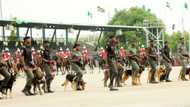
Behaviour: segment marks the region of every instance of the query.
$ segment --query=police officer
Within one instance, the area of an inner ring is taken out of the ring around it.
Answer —
[[[150,81],[148,82],[153,83],[159,83],[157,82],[156,82],[155,78],[155,74],[157,66],[157,54],[156,47],[154,45],[154,41],[152,40],[150,40],[150,46],[149,46],[147,51],[148,55],[148,58],[151,69],[150,73],[151,71],[151,74]]]
[[[181,81],[186,81],[187,79],[185,77],[186,70],[185,69],[186,65],[188,61],[189,56],[187,50],[185,46],[184,39],[185,38],[181,37],[178,45],[177,48],[178,55],[180,59],[182,66],[182,68],[180,72],[179,79],[183,80]]]
[[[169,75],[172,69],[171,65],[172,61],[172,58],[170,56],[170,49],[168,45],[168,43],[166,40],[164,43],[164,46],[161,51],[162,53],[162,61],[161,62],[164,66],[165,64],[166,70],[167,71],[165,76],[161,77],[161,81],[165,80],[167,82],[171,82],[170,78],[169,80]]]
[[[136,50],[135,45],[136,44],[132,43],[130,48],[129,49],[129,54],[128,58],[129,56],[129,61],[132,67],[132,72],[133,70],[132,75],[132,85],[138,85],[137,80],[136,82],[136,78],[140,69],[138,63],[137,48]]]
[[[45,74],[47,75],[45,75],[47,87],[47,91],[48,93],[52,93],[55,92],[51,90],[51,84],[53,80],[53,76],[51,72],[52,72],[50,67],[51,61],[52,60],[51,57],[51,52],[49,48],[49,42],[48,41],[44,41],[43,44],[43,50],[42,51],[43,63],[44,61],[43,66],[43,71],[45,71]]]
[[[33,69],[35,65],[34,64],[32,59],[32,55],[31,42],[31,38],[29,37],[25,37],[24,40],[24,46],[22,50],[22,56],[21,60],[23,67],[24,65],[24,70],[26,74],[27,78],[27,80],[24,88],[22,92],[27,96],[34,95],[30,90],[31,90],[31,86],[34,79]]]
[[[110,37],[107,43],[106,48],[107,56],[107,60],[106,62],[109,67],[110,80],[110,84],[109,85],[110,91],[116,91],[119,89],[113,88],[113,83],[115,78],[117,78],[118,74],[118,70],[116,62],[116,48],[119,41],[118,40],[116,37],[117,36],[110,36]]]
[[[77,87],[76,85],[77,90],[81,90],[80,86],[79,81],[83,81],[82,78],[83,77],[82,70],[84,70],[83,66],[82,55],[80,51],[80,44],[76,43],[74,46],[71,55],[72,53],[71,58],[71,67],[74,72],[75,72],[76,76],[76,78],[75,78],[77,82]]]

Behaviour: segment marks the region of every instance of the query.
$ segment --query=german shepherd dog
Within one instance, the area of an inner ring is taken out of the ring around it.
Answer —
[[[186,75],[188,75],[189,76],[189,80],[190,80],[190,65],[187,65],[186,68]]]
[[[165,76],[167,72],[164,65],[162,65],[158,67],[156,73],[156,77],[157,75],[158,81],[162,82],[160,81],[162,81],[162,77],[164,77]]]
[[[141,56],[137,57],[136,56],[136,61],[139,66],[139,71],[137,73],[136,78],[135,76],[133,85],[141,85],[141,81],[140,80],[142,73],[145,69],[145,67],[147,63],[147,57],[145,56],[141,57]],[[132,73],[133,73],[132,69],[132,65],[131,67],[130,64],[129,60],[126,60],[125,62],[127,66],[127,68],[124,72],[122,80],[124,84],[126,80],[129,80],[127,79],[131,76],[132,78]]]
[[[138,66],[140,67],[140,71],[139,69],[137,76],[135,78],[135,83],[138,83],[135,85],[140,85],[141,83],[140,78],[142,73],[145,69],[146,68],[142,65]],[[128,81],[128,78],[132,76],[132,71],[133,73],[132,69],[129,69],[125,70],[122,78],[122,81],[124,84],[127,79]]]
[[[161,77],[165,75],[166,75],[166,73],[165,66],[163,65],[159,65],[156,70],[156,74],[155,75],[159,82],[161,81]],[[148,84],[151,80],[151,72],[152,74],[151,70],[151,68],[148,74],[148,82],[147,80]]]
[[[37,87],[41,96],[43,94],[42,91],[43,88],[44,94],[46,91],[46,85],[45,74],[42,70],[41,67],[42,69],[43,62],[42,58],[40,54],[41,53],[37,53],[37,54],[34,58],[35,67],[34,67],[33,71],[34,77],[33,84],[33,88],[34,94],[37,94]],[[41,86],[42,84],[42,87]]]
[[[76,75],[74,74],[68,74],[67,73],[66,78],[63,84],[61,85],[64,86],[64,90],[66,90],[66,88],[68,85],[68,83],[71,83],[71,87],[73,90],[77,90],[77,84]],[[85,85],[86,83],[82,80],[83,81],[78,81],[78,82],[82,91],[83,90],[85,89]]]
[[[3,86],[4,90],[1,90],[1,92],[4,96],[5,94],[6,99],[8,96],[8,90],[10,92],[9,97],[13,98],[12,97],[12,91],[13,85],[16,80],[16,72],[15,75],[12,71],[11,73],[11,76],[8,82],[6,87],[4,87]],[[1,86],[3,81],[3,80],[1,80],[0,83]]]
[[[33,84],[33,88],[34,94],[37,94],[37,89],[36,91],[37,87],[41,96],[43,94],[42,90],[43,88],[44,94],[46,91],[46,83],[45,76],[44,72],[42,72],[41,68],[35,68],[37,69],[33,70],[34,77]],[[42,84],[42,87],[41,86]]]

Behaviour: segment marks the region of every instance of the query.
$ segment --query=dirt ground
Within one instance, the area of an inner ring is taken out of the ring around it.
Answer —
[[[93,74],[89,73],[91,71],[84,75],[84,80],[88,83],[85,91],[76,92],[71,89],[70,84],[65,91],[61,85],[63,81],[65,76],[60,75],[55,77],[52,86],[55,93],[51,94],[37,95],[33,96],[25,96],[21,91],[25,83],[25,78],[18,78],[14,86],[13,94],[13,98],[11,98],[0,100],[0,107],[131,107],[186,107],[190,107],[190,81],[183,82],[177,80],[179,73],[180,67],[173,67],[170,77],[173,82],[169,83],[165,83],[165,82],[157,84],[147,84],[147,71],[143,72],[142,79],[142,86],[131,86],[131,80],[127,81],[125,86],[119,89],[119,91],[111,92],[106,88],[103,87],[103,73],[99,73],[99,69],[95,69]]]

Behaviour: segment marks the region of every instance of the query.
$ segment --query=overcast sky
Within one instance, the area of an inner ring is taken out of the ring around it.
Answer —
[[[15,16],[21,19],[35,21],[61,23],[68,23],[89,24],[106,24],[110,18],[114,15],[114,9],[117,8],[118,10],[125,9],[129,9],[130,7],[137,6],[142,7],[144,4],[147,9],[150,8],[152,13],[156,14],[156,15],[164,21],[167,26],[167,30],[168,32],[172,32],[171,28],[172,24],[176,24],[176,30],[182,30],[182,17],[184,17],[184,22],[185,30],[190,31],[190,22],[187,20],[190,19],[190,1],[188,0],[2,0],[2,4],[3,16],[4,19],[10,19],[10,18]],[[99,6],[105,9],[105,13],[103,13],[97,12],[97,6]],[[93,18],[92,19],[87,16],[87,15],[88,10],[89,11],[93,14]],[[185,2],[189,5],[189,9],[187,11],[184,7]],[[166,7],[166,2],[170,2],[171,9],[170,9]]]

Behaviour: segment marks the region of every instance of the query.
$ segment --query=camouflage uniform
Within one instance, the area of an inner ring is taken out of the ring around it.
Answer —
[[[72,61],[71,66],[72,70],[75,71],[77,79],[76,77],[77,82],[78,81],[82,81],[83,73],[82,75],[82,70],[84,70],[83,67],[83,63],[82,65],[83,62],[81,58],[81,54],[82,55],[80,51],[73,50],[72,53],[72,59],[81,59],[77,61]]]
[[[151,71],[149,72],[151,72],[150,83],[157,83],[155,80],[155,76],[157,65],[157,55],[156,51],[157,53],[156,48],[155,46],[151,46],[149,47],[148,48],[148,56],[149,54],[148,60],[151,67]]]
[[[165,45],[163,49],[162,47],[162,59],[161,64],[165,65],[166,69],[166,71],[167,71],[165,76],[162,78],[160,79],[165,80],[167,81],[165,82],[167,82],[171,81],[169,79],[169,75],[172,69],[171,64],[172,60],[170,56],[170,48],[169,47]]]
[[[52,91],[51,90],[51,84],[53,80],[52,72],[50,66],[51,57],[51,53],[50,50],[46,49],[45,48],[42,52],[42,56],[45,61],[44,60],[43,67],[43,71],[45,71],[45,74],[47,75],[45,75],[47,87],[47,91],[50,92],[54,92]]]
[[[185,69],[188,62],[188,55],[187,50],[184,44],[183,42],[182,44],[182,41],[178,44],[177,49],[178,55],[180,59],[182,66],[182,68],[180,72],[179,78],[183,80],[187,80],[185,78],[185,72],[186,74]]]
[[[136,54],[137,56],[137,52],[136,48],[132,47],[130,49],[129,47],[129,52],[131,57],[129,57],[129,62],[132,67],[132,72],[133,70],[132,75],[132,84],[136,85],[134,84],[136,84],[135,81],[135,77],[137,77],[137,75],[140,69],[138,64],[137,62],[137,58]]]
[[[109,87],[111,91],[113,89],[113,85],[114,79],[118,77],[118,70],[116,62],[116,44],[110,39],[107,44],[106,48],[107,56],[107,62],[109,66],[109,72],[110,78],[110,82]]]
[[[23,47],[22,54],[22,55],[24,58],[24,66],[28,69],[24,69],[25,72],[27,77],[27,81],[23,91],[26,95],[32,95],[32,93],[30,91],[32,83],[34,79],[34,75],[32,70],[34,66],[34,64],[32,58],[32,51],[30,46],[25,46],[27,47]]]

